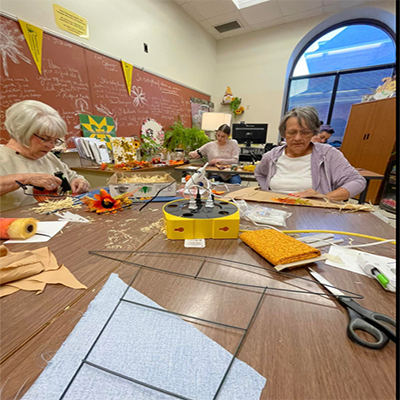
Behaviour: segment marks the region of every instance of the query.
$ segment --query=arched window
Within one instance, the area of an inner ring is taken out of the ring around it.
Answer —
[[[373,93],[385,77],[392,77],[395,73],[396,52],[393,33],[374,23],[364,20],[363,22],[357,21],[348,21],[324,31],[307,44],[303,51],[294,63],[290,78],[288,96],[286,100],[286,111],[298,106],[312,105],[317,109],[321,120],[326,124],[330,124],[335,131],[328,143],[340,147],[352,104],[362,102],[364,96]]]

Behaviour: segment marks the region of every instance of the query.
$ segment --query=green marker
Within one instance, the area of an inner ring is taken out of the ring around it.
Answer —
[[[389,281],[386,276],[379,272],[380,271],[376,268],[373,268],[371,271],[371,272],[383,287],[386,288],[386,287],[389,283]]]

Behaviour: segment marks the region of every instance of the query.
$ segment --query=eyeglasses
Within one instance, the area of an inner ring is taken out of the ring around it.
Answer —
[[[285,135],[288,137],[293,137],[297,135],[298,132],[301,136],[302,137],[306,137],[313,134],[313,131],[309,130],[301,130],[303,131],[295,130],[291,130],[289,131],[285,131]]]
[[[49,139],[43,138],[34,133],[33,135],[40,139],[41,139],[42,143],[50,143],[54,145],[55,146],[59,146],[63,144],[65,142],[59,138],[54,140],[53,139]]]

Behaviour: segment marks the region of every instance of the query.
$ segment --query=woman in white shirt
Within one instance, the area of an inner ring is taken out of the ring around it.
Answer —
[[[216,133],[216,138],[217,140],[207,143],[198,149],[189,153],[190,158],[198,159],[205,155],[209,161],[209,165],[213,166],[217,164],[225,165],[238,163],[240,150],[237,141],[233,139],[229,139],[230,133],[230,129],[229,125],[223,124],[218,129]],[[239,175],[216,174],[209,177],[211,179],[213,178],[217,181],[238,184],[242,183]]]
[[[31,195],[26,196],[16,181],[18,181],[25,185],[42,187],[48,191],[56,191],[62,182],[58,177],[54,176],[55,171],[61,171],[70,184],[73,193],[82,193],[90,190],[90,185],[85,179],[59,160],[51,151],[57,145],[62,142],[61,138],[67,134],[67,125],[56,110],[44,103],[33,100],[26,100],[14,104],[6,110],[5,126],[11,137],[8,143],[0,146],[0,209],[3,211],[34,203],[36,199]],[[27,193],[32,194],[32,187],[29,186]]]
[[[366,185],[365,179],[353,168],[340,151],[329,145],[311,141],[313,137],[319,133],[321,124],[316,109],[310,106],[297,107],[287,112],[281,121],[279,128],[280,133],[286,140],[286,144],[275,148],[265,154],[255,170],[255,176],[262,190],[270,190],[277,193],[290,194],[299,197],[308,197],[327,198],[331,200],[346,200],[362,192]]]

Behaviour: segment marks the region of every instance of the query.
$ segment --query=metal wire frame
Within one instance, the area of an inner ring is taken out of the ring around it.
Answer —
[[[73,382],[85,364],[102,371],[159,392],[163,393],[182,400],[196,400],[181,395],[149,384],[88,361],[89,356],[120,305],[123,302],[165,313],[187,318],[233,329],[243,331],[243,334],[215,393],[212,400],[216,400],[225,382],[235,360],[242,346],[252,324],[256,316],[267,289],[301,293],[308,294],[329,295],[325,293],[319,293],[307,291],[302,291],[271,288],[267,286],[252,285],[240,283],[198,277],[207,260],[214,260],[225,261],[260,268],[264,268],[255,265],[213,257],[197,255],[165,252],[157,252],[135,251],[133,253],[143,254],[164,255],[172,255],[204,258],[195,275],[186,274],[175,272],[115,258],[103,255],[98,253],[124,253],[129,251],[114,251],[102,250],[100,251],[89,251],[89,254],[96,255],[105,258],[119,261],[123,263],[133,265],[139,267],[129,284],[90,348],[76,371],[61,395],[60,400],[64,399]],[[151,306],[125,299],[125,295],[131,287],[139,273],[143,269],[147,269],[155,271],[168,273],[172,275],[199,280],[210,283],[215,283],[256,289],[262,289],[262,292],[254,309],[246,328],[225,324],[216,321],[208,320]],[[318,284],[319,283],[310,279],[303,278],[293,274],[279,272],[274,270],[270,270],[279,274],[293,276]],[[364,298],[358,294],[340,289],[355,296],[345,296],[352,298]]]
[[[247,266],[274,273],[280,275],[287,276],[313,283],[322,287],[323,288],[330,287],[341,291],[347,295],[345,296],[338,296],[330,293],[314,292],[306,290],[295,290],[275,288],[269,287],[269,290],[281,291],[294,293],[311,294],[330,297],[343,297],[360,300],[365,297],[361,295],[332,285],[325,285],[313,279],[303,277],[283,271],[278,271],[261,266],[243,262],[223,259],[223,258],[185,253],[163,252],[146,251],[136,250],[138,251],[110,250],[94,250],[89,252],[89,254],[116,261],[120,261],[122,263],[136,266],[140,266],[147,269],[200,280],[210,282],[221,284],[241,286],[242,287],[262,289],[266,286],[245,284],[236,282],[231,282],[207,278],[197,277],[204,264],[207,260],[216,261],[222,261]],[[205,260],[202,264],[196,275],[185,274],[149,266],[117,258],[107,256],[99,253],[126,253],[171,256],[191,257],[196,258],[201,258]]]
[[[195,400],[167,390],[154,386],[142,381],[133,378],[88,361],[89,356],[95,346],[111,320],[121,303],[124,302],[151,309],[156,311],[196,320],[216,325],[243,331],[242,336],[236,349],[225,371],[221,381],[212,399],[215,400],[219,394],[233,364],[242,346],[250,328],[254,320],[268,287],[258,287],[263,289],[255,308],[248,323],[246,328],[239,327],[196,317],[163,309],[132,301],[124,298],[127,292],[142,269],[148,267],[140,264],[135,264],[139,267],[133,278],[115,307],[90,348],[73,376],[64,390],[60,398],[62,400],[70,388],[73,382],[81,370],[84,364],[88,365],[113,375],[151,389],[171,396],[179,399],[188,400]],[[178,274],[184,277],[197,278],[205,262],[204,260],[195,276],[184,274]]]

